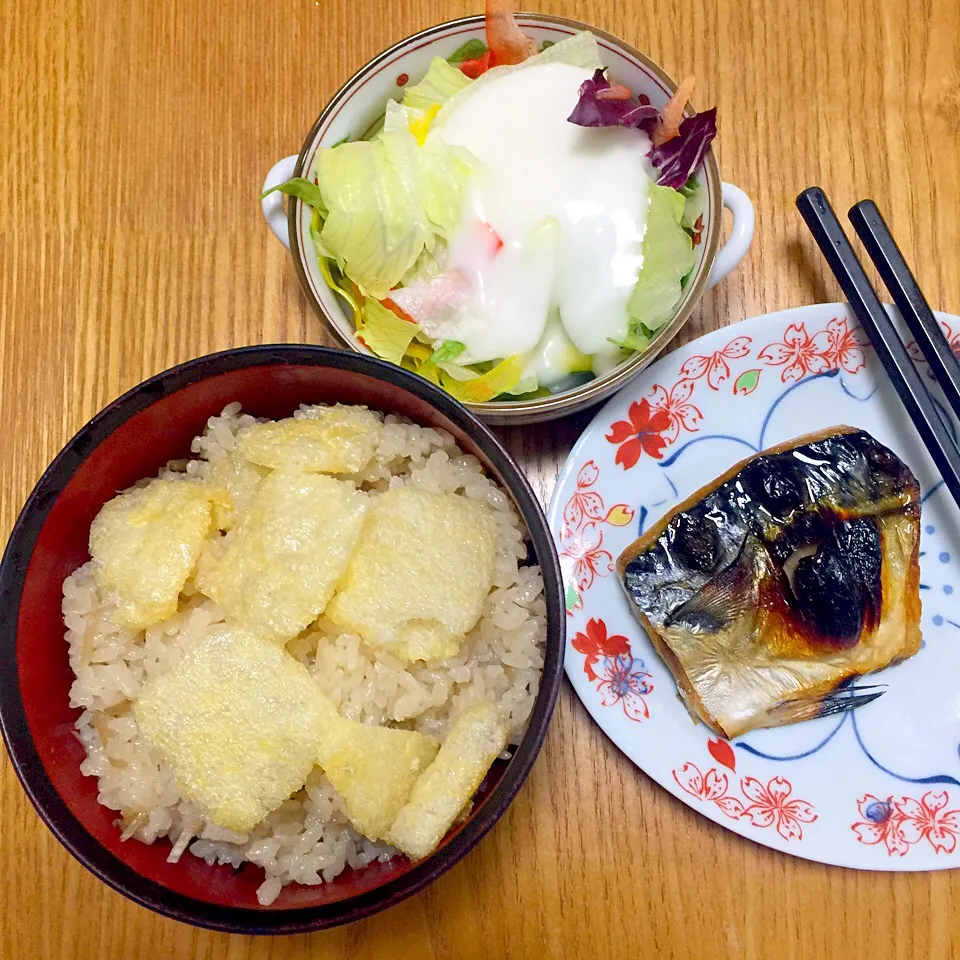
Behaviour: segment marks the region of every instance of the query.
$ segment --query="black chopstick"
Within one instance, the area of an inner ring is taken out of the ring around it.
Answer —
[[[853,311],[870,338],[875,350],[903,404],[955,501],[960,505],[960,452],[878,297],[870,282],[824,192],[817,186],[802,192],[797,199],[797,207],[811,231]]]
[[[954,414],[960,419],[960,363],[950,347],[932,311],[875,203],[871,200],[863,200],[849,211],[849,218],[907,324]]]

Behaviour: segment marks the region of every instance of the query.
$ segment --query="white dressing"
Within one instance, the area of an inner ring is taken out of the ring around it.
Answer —
[[[591,357],[582,354],[573,344],[560,321],[558,311],[552,310],[548,317],[543,335],[523,372],[522,379],[535,377],[539,385],[548,388],[553,387],[574,373],[592,371]]]
[[[577,101],[580,85],[593,74],[588,69],[550,62],[516,71],[486,83],[447,115],[430,135],[469,150],[482,164],[469,183],[461,221],[450,240],[446,271],[464,279],[463,296],[431,324],[430,335],[465,344],[460,362],[480,362],[532,351],[544,338],[549,312],[556,309],[571,342],[582,354],[606,356],[616,352],[609,341],[623,339],[628,329],[627,303],[642,266],[642,248],[652,169],[646,155],[650,143],[642,130],[619,128],[584,129],[567,121]],[[493,254],[481,225],[487,224],[503,244]]]

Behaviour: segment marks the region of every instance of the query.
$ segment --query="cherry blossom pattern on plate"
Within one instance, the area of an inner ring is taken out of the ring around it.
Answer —
[[[661,385],[655,384],[647,396],[653,410],[664,413],[668,419],[668,425],[662,434],[667,446],[674,443],[682,430],[697,432],[703,415],[698,407],[689,402],[695,385],[692,380],[682,379],[677,381],[669,391]]]
[[[619,705],[628,719],[639,722],[650,716],[646,698],[654,689],[651,675],[646,670],[643,660],[632,655],[629,640],[625,636],[609,634],[603,619],[593,618],[588,621],[583,631],[577,633],[571,642],[573,649],[585,656],[583,669],[589,681],[597,683],[597,691],[601,696],[601,706],[607,707]]]
[[[613,422],[606,437],[608,442],[618,445],[615,461],[626,470],[636,465],[643,453],[654,459],[662,459],[664,450],[669,442],[662,434],[671,427],[671,419],[664,410],[652,408],[648,400],[645,398],[631,403],[628,409],[628,419]]]
[[[826,358],[832,370],[843,370],[850,374],[854,374],[867,365],[863,348],[870,345],[869,337],[861,327],[850,328],[846,317],[842,318],[834,318],[826,325],[827,343]]]
[[[600,469],[592,458],[583,464],[577,474],[575,488],[563,509],[559,551],[565,584],[565,603],[568,614],[582,605],[582,592],[590,587],[596,578],[607,576],[612,570],[612,555],[603,546],[603,531],[601,525],[624,526],[632,522],[636,511],[628,504],[619,503],[607,508],[602,496],[595,488],[600,476]]]
[[[744,358],[750,351],[751,337],[740,336],[733,339],[720,350],[708,355],[695,355],[688,358],[681,366],[679,374],[682,379],[693,381],[705,376],[710,389],[718,392],[721,384],[732,376],[728,360]]]
[[[606,577],[613,569],[613,559],[611,553],[603,547],[603,531],[598,523],[585,523],[579,530],[561,529],[560,558],[566,558],[568,562],[565,566],[569,568],[574,587],[580,594],[591,587],[596,577]]]
[[[593,459],[585,462],[578,472],[574,491],[564,507],[562,517],[564,526],[571,530],[578,530],[587,522],[598,522],[604,519],[605,511],[603,498],[594,488],[600,476],[600,471]]]
[[[792,785],[785,778],[778,776],[773,778],[765,785],[755,778],[751,777],[742,778],[740,786],[742,793],[752,801],[743,811],[742,817],[751,821],[754,825],[762,828],[775,826],[778,833],[786,840],[802,839],[802,824],[816,822],[817,816],[812,805],[806,801],[798,798],[790,799]]]
[[[739,780],[739,795],[730,786],[730,776],[714,767],[704,773],[693,763],[689,762],[672,771],[675,782],[688,794],[704,802],[712,803],[729,818],[748,821],[759,829],[773,828],[786,841],[801,840],[803,836],[803,825],[815,822],[819,818],[812,804],[800,798],[790,798],[794,788],[789,781],[779,776],[774,777],[765,784],[750,775]]]
[[[913,845],[927,841],[937,853],[954,853],[960,833],[960,809],[945,810],[949,803],[949,793],[929,791],[919,799],[904,796],[897,800],[890,796],[884,800],[867,793],[857,804],[861,819],[850,826],[859,842],[866,845],[883,846],[889,856],[905,856]]]
[[[761,349],[757,356],[768,366],[781,366],[781,381],[785,383],[798,381],[808,374],[819,374],[841,369],[852,374],[865,366],[865,357],[862,348],[870,343],[864,331],[858,327],[851,329],[846,317],[837,317],[830,320],[824,329],[808,334],[804,323],[790,324],[784,332],[783,340],[770,343]]]

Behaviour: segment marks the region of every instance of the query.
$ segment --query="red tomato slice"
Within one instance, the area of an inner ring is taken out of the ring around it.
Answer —
[[[492,255],[496,255],[504,247],[504,243],[498,232],[488,223],[482,221],[481,227],[489,236],[492,243]]]
[[[475,80],[489,69],[491,56],[489,50],[480,57],[475,59],[464,61],[459,64],[459,69],[468,77]]]

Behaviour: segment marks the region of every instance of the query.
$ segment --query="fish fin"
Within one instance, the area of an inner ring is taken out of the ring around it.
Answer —
[[[767,714],[770,726],[776,726],[834,715],[856,709],[877,699],[886,692],[886,686],[875,686],[848,687],[834,690],[826,694],[784,702],[770,709]]]
[[[664,628],[682,627],[693,633],[716,633],[726,628],[732,623],[752,613],[755,608],[759,584],[758,574],[764,574],[765,568],[770,566],[770,559],[763,544],[752,535],[747,535],[736,559],[703,585],[695,594],[669,614],[664,622]]]

